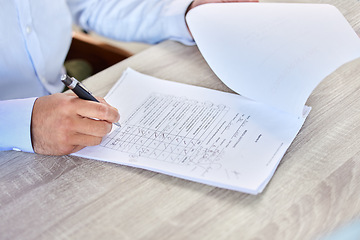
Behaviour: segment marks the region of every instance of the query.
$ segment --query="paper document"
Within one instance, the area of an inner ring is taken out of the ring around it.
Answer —
[[[115,127],[112,133],[107,136],[99,146],[88,147],[74,154],[78,156],[113,162],[146,169],[216,186],[255,194],[261,191],[269,180],[282,157],[304,122],[304,119],[250,100],[237,95],[189,85],[157,79],[128,69],[106,97],[107,102],[121,110],[121,128]]]
[[[326,76],[345,63],[359,57],[360,53],[359,38],[342,14],[333,6],[325,4],[276,3],[229,3],[225,4],[205,4],[191,10],[187,16],[187,23],[198,46],[203,56],[217,76],[230,88],[236,92],[251,99],[263,102],[300,116],[306,101],[313,90]]]
[[[211,185],[253,194],[261,192],[270,180],[283,156],[300,129],[309,113],[310,108],[304,105],[308,97],[321,80],[341,65],[360,56],[360,40],[347,22],[337,9],[329,5],[317,4],[287,4],[225,3],[220,4],[205,4],[195,8],[188,13],[187,22],[201,52],[211,68],[224,83],[242,96],[159,79],[139,73],[131,69],[127,69],[105,98],[109,103],[120,110],[122,127],[114,129],[102,142],[99,146],[85,148],[74,155],[137,167]]]

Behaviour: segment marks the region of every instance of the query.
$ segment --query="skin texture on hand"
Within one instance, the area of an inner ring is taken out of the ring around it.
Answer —
[[[87,146],[92,146],[100,144],[102,137],[111,131],[112,123],[117,122],[120,117],[118,111],[105,102],[105,100],[98,98],[101,103],[83,100],[71,93],[58,93],[52,95],[41,97],[35,101],[32,114],[31,127],[31,138],[34,151],[39,154],[52,155],[66,155],[77,151]]]

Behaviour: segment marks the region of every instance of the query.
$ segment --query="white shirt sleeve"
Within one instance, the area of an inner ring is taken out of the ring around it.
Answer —
[[[125,41],[137,41],[151,43],[157,43],[167,39],[179,41],[187,45],[193,45],[194,41],[188,31],[185,19],[185,13],[192,0],[118,0],[114,1],[92,0],[66,0],[75,22],[84,29],[88,31],[94,31],[104,36],[118,40]]]
[[[0,151],[9,150],[19,150],[27,152],[33,152],[33,147],[32,149],[30,126],[33,106],[36,98],[25,98],[27,99],[8,100],[4,101],[0,101]]]
[[[1,84],[0,99],[20,98],[45,95],[44,85],[49,92],[56,92],[62,83],[58,82],[60,69],[64,55],[70,42],[70,18],[69,9],[74,20],[86,30],[93,31],[108,37],[124,41],[139,41],[151,43],[156,43],[168,39],[179,41],[192,46],[194,42],[188,31],[185,20],[185,13],[192,0],[115,0],[111,1],[99,0],[66,0],[67,5],[62,1],[49,2],[44,0],[31,3],[16,1],[7,1],[0,12],[8,19],[13,19],[12,26],[8,23],[0,24],[0,29],[7,31],[12,30],[3,45],[7,46],[11,43],[15,43],[11,51],[4,51],[0,57],[1,75]],[[31,141],[31,117],[33,105],[36,98],[0,101],[0,150],[20,150],[28,152],[33,152]],[[21,88],[14,88],[13,92],[8,93],[9,86],[21,86]],[[48,35],[48,29],[55,26],[56,31]],[[17,71],[19,63],[22,67],[22,71]],[[61,15],[50,18],[54,13]],[[41,11],[49,12],[43,16]],[[54,11],[48,11],[51,7]],[[48,59],[55,59],[49,62]]]

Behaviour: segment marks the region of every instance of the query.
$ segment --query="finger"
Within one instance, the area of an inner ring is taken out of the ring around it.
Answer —
[[[109,104],[104,98],[98,97],[100,98],[97,98],[101,103],[106,104],[106,105],[115,109],[116,109],[117,112],[118,110],[118,109]]]
[[[107,103],[105,99],[101,97],[96,97],[97,100],[102,103]]]
[[[78,145],[79,146],[75,146],[73,150],[72,149],[71,153],[74,153],[84,148],[86,146],[82,146]]]
[[[90,119],[91,118],[86,118],[79,116],[78,120],[74,122],[74,126],[73,127],[77,133],[82,134],[99,137],[103,137],[104,136],[110,132],[112,128],[112,124],[106,121]]]
[[[62,94],[64,94],[70,96],[77,97],[76,94],[72,91],[67,91]]]
[[[99,101],[100,102],[107,105],[107,106],[115,108],[117,110],[116,108],[111,105],[103,98],[97,98]]]
[[[76,146],[74,149],[74,150],[78,148],[77,146],[90,146],[95,146],[100,144],[102,140],[102,137],[97,137],[89,135],[81,134],[77,133],[79,134],[75,134],[72,136],[71,145],[72,145]]]
[[[113,122],[117,122],[120,118],[118,111],[114,108],[106,104],[95,102],[90,101],[86,101],[79,99],[77,101],[76,99],[77,109],[77,114],[84,117],[90,118],[94,118],[107,121],[113,123]]]

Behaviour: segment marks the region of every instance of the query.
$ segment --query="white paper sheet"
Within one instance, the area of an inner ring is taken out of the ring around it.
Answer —
[[[99,146],[85,148],[74,155],[137,167],[207,184],[253,194],[261,192],[270,180],[283,156],[303,124],[310,110],[304,105],[309,95],[322,79],[341,65],[360,56],[360,40],[341,14],[333,6],[316,4],[274,4],[228,3],[226,4],[206,4],[190,11],[187,18],[189,26],[201,52],[210,66],[223,82],[235,91],[247,97],[217,91],[153,78],[128,69],[106,97],[109,103],[120,110],[122,127],[114,129]]]
[[[262,102],[301,116],[305,102],[315,87],[328,75],[343,64],[360,56],[360,40],[344,17],[335,7],[325,4],[266,3],[228,3],[226,4],[205,4],[195,8],[188,13],[187,20],[189,27],[202,54],[212,69],[222,81],[234,91],[251,99]]]
[[[98,146],[85,148],[74,155],[83,157],[118,163],[142,168],[220,187],[256,194],[262,190],[270,179],[281,158],[303,124],[304,119],[247,99],[237,95],[153,78],[128,69],[120,80],[106,96],[107,102],[121,110],[121,128],[115,127],[112,133]]]

